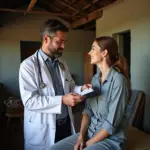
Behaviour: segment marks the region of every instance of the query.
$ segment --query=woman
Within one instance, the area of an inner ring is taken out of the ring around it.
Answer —
[[[125,117],[126,108],[128,103],[128,86],[126,76],[119,72],[113,67],[116,63],[119,58],[118,51],[118,47],[116,41],[111,37],[104,36],[96,39],[93,44],[91,51],[88,53],[91,57],[91,64],[96,64],[101,71],[95,75],[92,80],[92,85],[94,90],[99,92],[99,94],[86,100],[86,105],[84,110],[81,124],[80,133],[69,137],[57,143],[51,147],[51,150],[83,150],[81,149],[88,150],[121,150],[125,149],[126,142],[125,131],[127,125]]]

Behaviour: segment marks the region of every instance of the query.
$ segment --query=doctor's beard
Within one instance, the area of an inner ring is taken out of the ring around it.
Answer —
[[[53,49],[51,52],[51,56],[57,58],[61,57],[63,53],[63,50],[65,49],[59,48],[57,49]]]

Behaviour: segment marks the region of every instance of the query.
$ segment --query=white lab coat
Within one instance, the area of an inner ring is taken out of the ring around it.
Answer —
[[[50,146],[54,144],[56,128],[56,114],[61,114],[62,96],[55,96],[55,92],[53,86],[51,76],[45,64],[43,59],[40,54],[41,53],[38,53],[39,61],[40,66],[43,80],[46,85],[46,87],[42,89],[39,88],[39,73],[37,59],[37,51],[36,53],[21,63],[19,73],[19,84],[21,97],[24,105],[24,130],[25,150],[49,150]],[[59,68],[61,73],[61,77],[65,93],[76,92],[76,93],[80,93],[81,86],[75,86],[74,81],[73,81],[66,64],[60,60],[64,65],[65,69],[66,70],[62,70],[61,67]],[[73,120],[72,110],[71,107],[68,107],[69,115],[70,116],[72,133],[74,134],[75,132]]]

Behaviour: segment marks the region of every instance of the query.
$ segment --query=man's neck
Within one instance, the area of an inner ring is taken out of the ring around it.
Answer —
[[[43,46],[42,45],[41,49],[47,56],[52,57],[51,54],[48,49]]]
[[[47,49],[41,48],[41,49],[47,56],[51,58],[52,62],[56,59],[55,57],[51,55],[51,54]]]

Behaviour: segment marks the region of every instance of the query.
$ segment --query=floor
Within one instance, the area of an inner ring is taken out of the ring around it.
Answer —
[[[6,115],[2,115],[2,117],[0,117],[0,138],[2,142],[2,144],[0,148],[0,150],[23,150],[24,145],[23,142],[24,144],[23,135],[23,124],[20,119],[12,119],[7,127],[7,117],[4,116]],[[83,109],[83,105],[81,104],[77,105],[79,106],[74,107],[73,111],[75,124],[76,132],[79,132],[80,128],[81,114],[81,113]]]
[[[0,149],[3,150],[23,150],[23,125],[20,120],[21,119],[12,119],[7,127],[7,118],[3,116],[2,118],[1,116],[0,123],[0,138],[2,142],[1,148]]]

